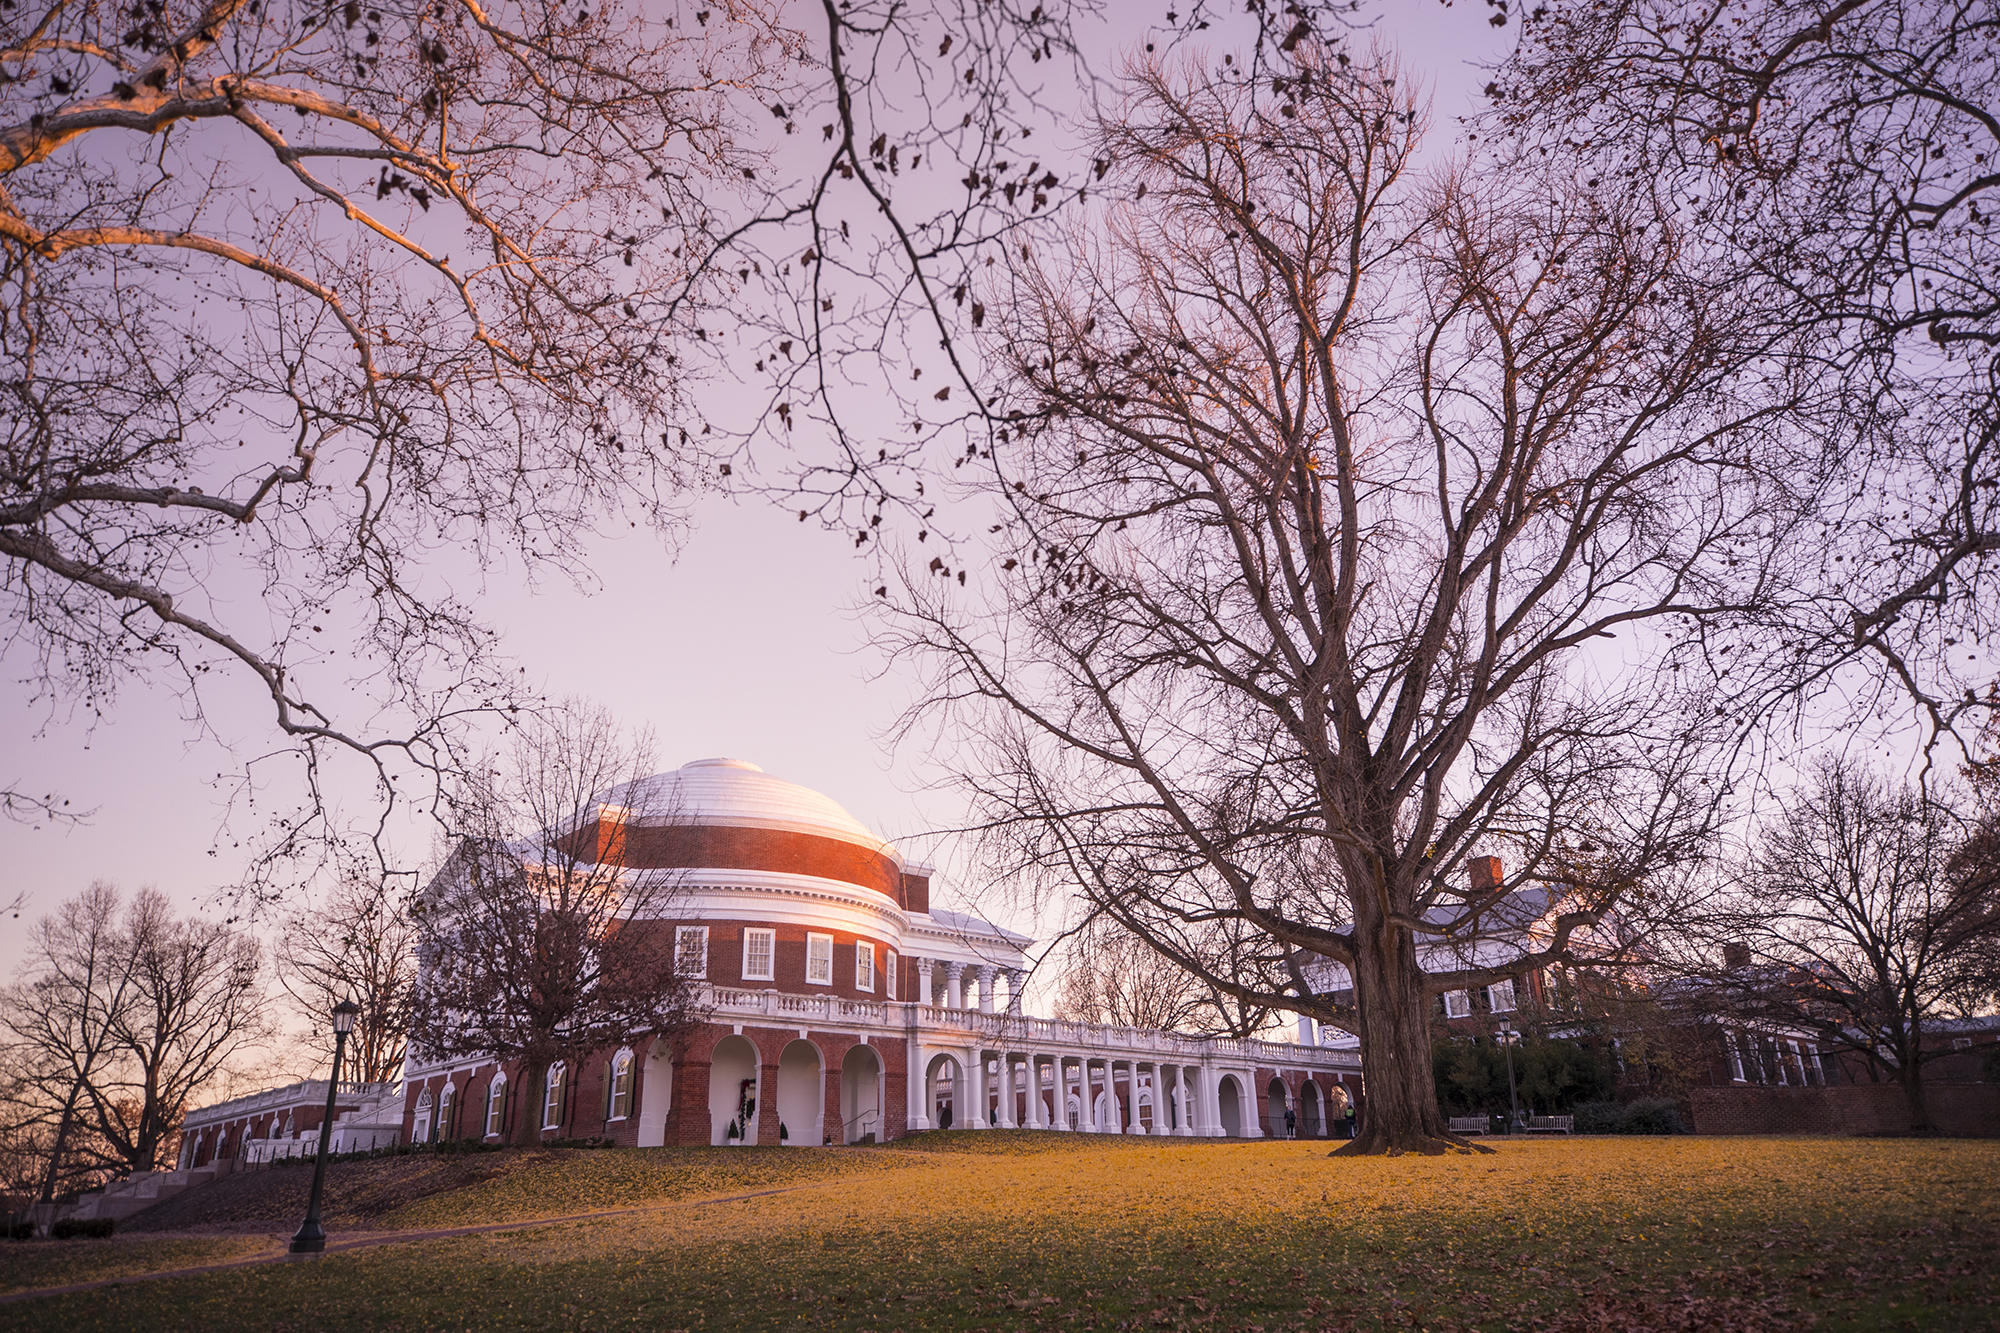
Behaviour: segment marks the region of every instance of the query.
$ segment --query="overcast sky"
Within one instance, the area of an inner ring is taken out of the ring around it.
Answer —
[[[604,586],[587,600],[561,583],[530,589],[504,571],[489,580],[482,608],[522,667],[552,695],[589,696],[655,731],[662,768],[720,754],[751,760],[774,774],[825,792],[885,837],[908,838],[961,819],[963,807],[948,793],[924,789],[938,774],[923,753],[889,751],[883,734],[910,699],[909,675],[867,651],[867,623],[849,609],[865,600],[869,570],[854,557],[851,542],[756,501],[701,503],[686,545],[675,559],[645,536],[599,543],[594,564]],[[154,884],[191,909],[211,910],[218,890],[235,881],[264,813],[241,810],[223,830],[226,791],[248,757],[271,745],[268,716],[248,675],[210,696],[221,741],[197,737],[170,691],[127,687],[102,719],[50,717],[20,682],[36,665],[18,643],[0,662],[10,686],[0,730],[0,783],[61,793],[95,813],[86,824],[68,829],[0,823],[0,902],[26,890],[29,904],[20,921],[0,921],[0,973],[12,972],[29,920],[99,877],[129,888]],[[1503,55],[1513,30],[1490,27],[1484,4],[1391,0],[1380,24],[1385,39],[1434,90],[1432,151],[1448,151],[1486,76],[1474,65]],[[957,905],[947,878],[939,905]],[[1120,20],[1140,8],[1112,5]]]

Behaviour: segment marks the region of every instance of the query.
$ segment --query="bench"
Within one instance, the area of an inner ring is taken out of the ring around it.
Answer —
[[[1490,1126],[1489,1118],[1485,1116],[1469,1116],[1465,1117],[1449,1117],[1448,1122],[1448,1131],[1455,1134],[1485,1134],[1489,1132]]]
[[[1569,1115],[1560,1116],[1530,1116],[1526,1129],[1530,1133],[1551,1133],[1572,1134],[1574,1117]]]

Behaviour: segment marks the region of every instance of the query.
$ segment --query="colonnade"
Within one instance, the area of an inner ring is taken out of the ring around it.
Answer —
[[[982,1013],[995,1013],[997,981],[1004,974],[1008,983],[1008,1000],[1005,1012],[1012,1016],[1020,1016],[1027,971],[1023,968],[942,960],[912,956],[906,961],[916,969],[918,1003],[956,1010],[977,1008]],[[973,1003],[972,984],[977,987],[977,1002]]]
[[[952,1072],[953,1127],[971,1129],[998,1128],[1194,1137],[1263,1136],[1254,1102],[1254,1069],[1215,1067],[1127,1055],[1008,1050],[948,1051],[926,1049],[922,1077],[912,1080],[912,1090],[922,1101],[911,1107],[911,1128],[936,1127],[931,1112],[942,1095],[940,1084],[948,1066]],[[1236,1114],[1225,1114],[1225,1100]]]

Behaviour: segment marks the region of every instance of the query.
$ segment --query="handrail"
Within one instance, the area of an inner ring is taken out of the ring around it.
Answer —
[[[920,1003],[850,999],[831,995],[800,995],[768,989],[709,987],[702,997],[707,1006],[720,1011],[899,1026],[915,1030],[956,1030],[1004,1042],[1037,1042],[1122,1052],[1142,1051],[1193,1058],[1234,1057],[1267,1064],[1300,1065],[1360,1070],[1361,1062],[1358,1051],[1236,1037],[1209,1037],[967,1009],[956,1009]]]

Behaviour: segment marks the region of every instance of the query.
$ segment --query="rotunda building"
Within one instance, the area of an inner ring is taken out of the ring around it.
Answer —
[[[1350,1052],[1033,1018],[1022,1011],[1031,939],[972,916],[931,907],[932,874],[826,796],[742,760],[713,757],[610,790],[556,839],[569,856],[660,887],[627,926],[669,933],[661,956],[695,985],[702,1022],[673,1036],[654,1035],[553,1068],[530,1089],[518,1064],[487,1058],[436,1062],[413,1050],[401,1095],[408,1142],[471,1138],[518,1142],[525,1116],[545,1139],[604,1139],[620,1145],[832,1145],[882,1141],[923,1129],[997,1127],[1188,1135],[1259,1134],[1266,1088],[1292,1088],[1302,1100],[1332,1095],[1349,1075],[1358,1093],[1358,1061]],[[533,855],[521,850],[523,872],[534,875]],[[447,950],[423,965],[450,966]]]

